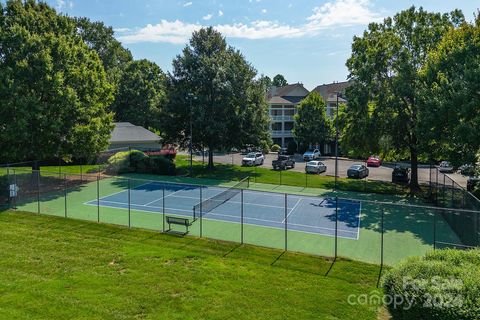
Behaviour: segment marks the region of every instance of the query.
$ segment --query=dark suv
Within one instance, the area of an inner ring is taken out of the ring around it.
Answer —
[[[295,166],[295,161],[293,157],[286,155],[279,155],[277,159],[272,161],[272,165],[274,170],[284,170],[288,168],[294,168]]]
[[[410,169],[406,167],[399,166],[395,166],[392,173],[392,182],[395,183],[409,183],[410,179]]]

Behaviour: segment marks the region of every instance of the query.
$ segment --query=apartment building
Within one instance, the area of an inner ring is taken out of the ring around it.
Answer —
[[[310,92],[300,83],[296,83],[280,87],[271,87],[267,95],[267,98],[270,106],[271,128],[271,135],[274,143],[286,148],[289,142],[295,139],[292,132],[294,121],[294,115],[296,114],[298,105]],[[326,113],[328,117],[333,118],[335,114],[337,99],[337,92],[343,92],[352,83],[347,81],[345,82],[336,82],[329,84],[318,85],[313,91],[318,92],[323,98],[326,103]],[[321,146],[322,154],[332,154],[332,145],[327,143]],[[339,97],[339,103],[346,103],[345,98]]]
[[[273,142],[283,147],[287,147],[289,142],[295,139],[292,132],[294,121],[294,116],[296,113],[296,106],[310,93],[301,83],[297,83],[279,87],[271,87],[267,95],[268,102],[270,106],[271,128],[271,134]]]

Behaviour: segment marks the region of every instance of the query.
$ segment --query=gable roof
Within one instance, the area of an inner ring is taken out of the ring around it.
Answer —
[[[309,91],[300,83],[296,83],[280,87],[274,87],[276,86],[271,87],[267,94],[267,99],[270,104],[283,104],[281,103],[295,104],[299,102],[309,94]]]
[[[326,103],[327,102],[336,102],[336,92],[340,92],[344,93],[346,88],[352,85],[354,83],[351,81],[346,81],[342,82],[335,82],[333,83],[320,85],[313,89],[312,92],[316,92],[320,94]],[[344,103],[348,101],[343,98],[339,97],[339,102]]]
[[[136,126],[128,122],[120,122],[114,124],[115,126],[111,134],[110,143],[123,143],[127,142],[131,143],[138,142],[159,142],[161,138],[156,134],[140,126]]]

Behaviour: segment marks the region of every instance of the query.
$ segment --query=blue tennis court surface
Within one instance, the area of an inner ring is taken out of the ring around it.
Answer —
[[[193,218],[193,207],[200,202],[200,189],[204,201],[228,189],[220,187],[211,187],[160,182],[150,182],[131,189],[129,194],[127,190],[99,198],[99,206],[123,209],[128,209],[130,196],[130,209],[140,211],[162,214],[163,210],[168,214]],[[327,198],[292,195],[287,195],[287,222],[288,230],[292,230],[329,236],[335,236],[336,216],[336,198]],[[244,224],[283,229],[285,228],[285,194],[244,190],[243,209]],[[348,201],[338,199],[338,210],[337,233],[338,237],[350,239],[358,239],[360,223],[360,202]],[[232,198],[211,211],[202,215],[202,219],[241,223],[241,195],[237,194]],[[97,205],[97,199],[85,203],[89,205]]]

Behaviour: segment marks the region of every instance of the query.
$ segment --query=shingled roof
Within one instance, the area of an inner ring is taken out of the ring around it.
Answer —
[[[336,96],[336,92],[340,92],[344,93],[346,88],[352,85],[352,81],[346,81],[342,82],[335,82],[333,83],[320,85],[313,89],[312,92],[316,92],[319,93],[326,102],[335,102],[337,97]],[[339,102],[346,102],[346,100],[342,98],[339,98]]]
[[[136,126],[128,122],[120,122],[116,123],[111,135],[110,143],[122,143],[155,142],[159,142],[161,138],[156,134],[140,126]]]
[[[294,83],[296,84],[291,84],[279,87],[271,87],[267,94],[267,97],[269,104],[297,104],[309,94],[308,90],[300,83]],[[297,93],[294,92],[297,91]]]

